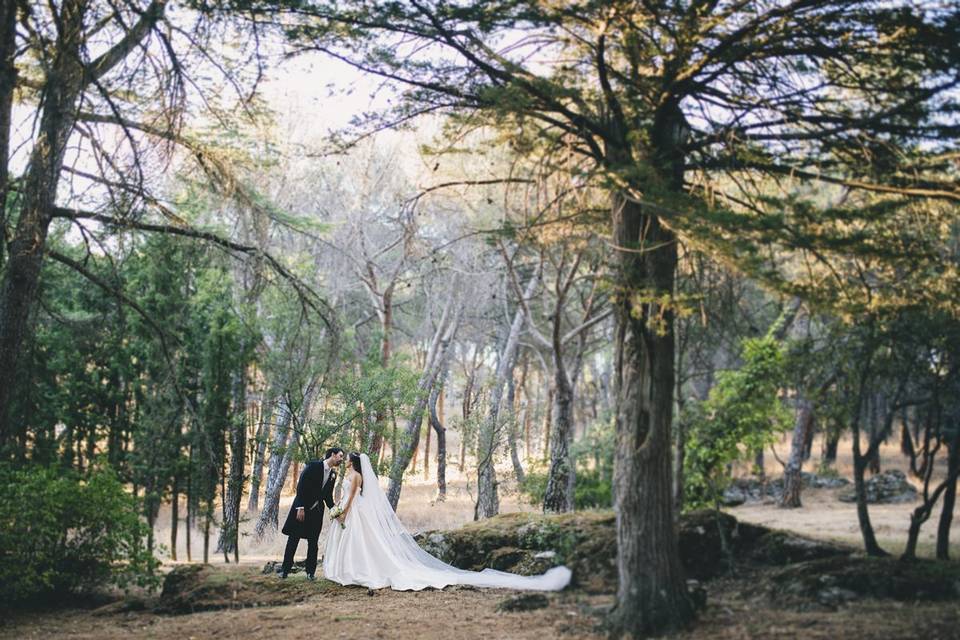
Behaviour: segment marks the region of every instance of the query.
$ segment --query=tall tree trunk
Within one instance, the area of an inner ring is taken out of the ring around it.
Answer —
[[[517,308],[501,352],[491,391],[488,413],[481,425],[478,437],[478,489],[474,520],[491,517],[499,513],[499,498],[494,464],[499,432],[500,410],[507,378],[511,376],[519,341],[520,334],[524,323],[524,313],[522,308]],[[531,298],[538,284],[537,275],[531,275],[523,294],[526,300]]]
[[[670,305],[663,306],[657,301],[673,296],[677,253],[677,238],[656,216],[646,213],[631,198],[617,193],[612,206],[613,235],[616,252],[616,284],[614,357],[615,419],[616,434],[614,488],[617,539],[618,593],[611,620],[619,631],[636,638],[683,627],[694,615],[693,605],[686,588],[684,572],[680,562],[673,502],[671,458],[671,431],[675,376],[673,315]]]
[[[421,423],[416,431],[415,438],[417,445],[413,449],[412,456],[409,465],[409,469],[411,473],[416,474],[418,457],[419,457],[419,444],[423,429],[422,421]]]
[[[516,384],[512,375],[508,380],[507,399],[507,403],[510,413],[508,417],[508,446],[511,457],[511,461],[519,487],[523,485],[525,481],[525,474],[519,456],[517,444],[518,436],[519,422],[515,408]]]
[[[544,437],[543,442],[542,457],[544,461],[548,461],[550,455],[551,431],[552,427],[555,393],[555,385],[551,383],[548,390],[544,424]]]
[[[424,454],[424,462],[423,466],[424,470],[424,479],[429,479],[430,459],[430,455],[431,435],[432,429],[429,420],[429,403],[428,405],[428,413],[427,418],[428,422],[426,430],[426,436]]]
[[[227,489],[224,510],[225,516],[221,531],[218,546],[226,554],[233,552],[235,560],[239,563],[239,530],[241,505],[244,482],[244,469],[246,458],[246,445],[247,423],[245,412],[234,416],[231,426],[230,441],[230,460]],[[246,409],[246,376],[244,371],[240,371],[235,377],[234,386],[234,409]]]
[[[192,537],[191,533],[193,520],[192,519],[192,505],[194,504],[193,485],[192,479],[193,477],[193,446],[191,445],[188,450],[187,475],[186,507],[185,528],[185,540],[187,561],[192,563]]]
[[[802,473],[805,445],[808,435],[812,431],[814,420],[813,404],[808,398],[799,397],[795,425],[791,445],[791,452],[784,470],[784,488],[778,506],[782,508],[801,508]]]
[[[65,0],[60,11],[55,57],[45,76],[43,95],[43,108],[35,144],[31,153],[25,178],[19,190],[19,217],[8,248],[9,252],[0,283],[0,407],[0,450],[7,446],[14,432],[10,407],[24,345],[29,337],[28,320],[35,301],[48,230],[52,218],[67,143],[74,124],[81,84],[85,74],[80,55],[82,44],[84,14],[88,4],[83,0]],[[14,2],[3,2],[6,11],[15,11]],[[9,27],[9,17],[1,27],[6,33]]]
[[[268,446],[273,437],[274,431],[273,425],[275,418],[273,410],[269,406],[261,406],[259,423],[257,428],[256,447],[251,475],[250,495],[248,500],[247,511],[251,513],[258,511],[260,489],[262,482],[264,465]]]
[[[953,425],[957,435],[949,445],[948,462],[948,480],[943,497],[943,502],[938,527],[936,545],[936,558],[942,560],[949,560],[949,544],[950,532],[956,498],[957,478],[960,473],[960,425]]]
[[[437,472],[438,502],[446,499],[446,430],[443,424],[442,411],[438,411],[438,407],[442,407],[442,375],[441,382],[435,386],[428,401],[430,427],[437,433]]]
[[[177,556],[178,529],[179,519],[179,474],[175,472],[173,479],[171,502],[171,519],[170,542],[170,556],[172,561],[177,562]]]
[[[459,294],[456,290],[451,295],[446,304],[426,357],[426,363],[418,384],[418,393],[405,430],[391,466],[390,477],[387,496],[392,508],[396,510],[402,488],[403,475],[417,449],[424,415],[431,392],[441,371],[445,369],[447,359],[460,322],[463,306]]]
[[[822,464],[832,464],[836,462],[838,446],[841,435],[841,431],[836,425],[831,429],[827,430],[824,437],[824,445],[822,459]]]
[[[10,0],[0,3],[0,268],[3,264],[6,244],[6,205],[8,189],[10,146],[10,137],[12,126],[12,113],[13,99],[17,78],[17,70],[15,65],[16,43],[15,37],[18,3]]]
[[[277,531],[279,524],[279,502],[282,491],[298,441],[298,433],[290,428],[293,418],[291,407],[287,401],[283,400],[277,404],[278,420],[275,430],[274,441],[271,448],[263,506],[255,525],[255,534],[258,540],[263,538],[267,531]]]
[[[573,387],[566,373],[562,360],[562,354],[554,353],[555,375],[555,388],[553,414],[554,422],[550,444],[550,465],[543,507],[544,512],[563,512],[572,510],[573,506],[569,488],[569,481],[573,463],[570,456],[570,446],[573,440],[573,404],[574,400]]]
[[[890,555],[879,546],[869,516],[869,511],[866,499],[865,474],[869,459],[875,447],[875,443],[871,442],[866,455],[861,454],[860,438],[859,415],[852,420],[853,442],[854,476],[858,521],[863,539],[866,553],[871,556],[885,556]]]

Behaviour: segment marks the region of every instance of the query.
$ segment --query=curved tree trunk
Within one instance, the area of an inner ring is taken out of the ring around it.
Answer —
[[[280,415],[275,430],[274,440],[271,447],[263,507],[259,514],[255,527],[255,534],[258,540],[263,538],[268,531],[277,531],[279,524],[279,503],[282,490],[298,440],[298,435],[294,430],[291,438],[292,414],[288,402],[282,400],[277,407],[277,411]]]
[[[459,294],[456,290],[451,295],[445,307],[427,355],[424,368],[418,384],[418,394],[404,433],[401,437],[392,462],[387,496],[392,508],[396,510],[401,492],[403,475],[417,448],[424,415],[431,393],[440,373],[445,368],[460,321],[463,305],[460,300]]]
[[[688,596],[675,527],[671,461],[671,430],[675,375],[674,335],[671,308],[659,305],[658,299],[673,296],[677,251],[677,237],[653,215],[644,212],[636,202],[618,193],[614,198],[612,215],[614,246],[623,248],[616,257],[618,295],[614,306],[616,323],[614,348],[615,420],[616,438],[614,484],[614,500],[616,517],[618,582],[617,603],[611,614],[614,626],[625,635],[637,638],[683,627],[694,615],[693,603]]]
[[[943,497],[943,503],[938,526],[936,545],[936,558],[942,560],[949,560],[949,544],[950,532],[956,498],[957,479],[960,474],[960,426],[954,427],[958,434],[949,445],[948,464],[948,480]]]

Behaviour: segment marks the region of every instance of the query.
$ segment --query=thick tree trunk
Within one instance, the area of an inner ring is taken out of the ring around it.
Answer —
[[[797,414],[791,445],[791,452],[784,470],[784,488],[778,506],[782,508],[798,508],[802,506],[801,500],[802,482],[802,470],[804,455],[808,434],[812,432],[814,420],[813,404],[810,400],[800,397],[798,401]]]
[[[617,537],[618,591],[612,621],[617,631],[635,638],[684,627],[694,614],[679,556],[671,477],[671,430],[675,377],[675,342],[671,307],[658,302],[673,295],[677,253],[677,237],[656,217],[643,211],[635,201],[619,194],[614,198],[612,215],[617,274],[615,311],[616,325],[614,345],[615,423],[616,433],[614,491]]]
[[[554,422],[550,444],[550,465],[543,507],[544,512],[564,512],[573,510],[573,497],[570,488],[570,478],[573,462],[570,456],[570,446],[573,440],[573,405],[574,399],[573,388],[562,362],[562,356],[555,355],[555,388],[553,414]]]
[[[11,241],[0,287],[0,450],[7,446],[14,432],[10,407],[24,345],[29,335],[28,321],[35,299],[48,230],[52,217],[67,143],[75,121],[76,108],[84,72],[80,57],[83,21],[86,3],[81,0],[67,0],[62,4],[56,55],[45,79],[43,95],[43,108],[36,141],[30,156],[26,175],[20,190],[20,212]],[[5,10],[16,11],[12,2],[4,2]]]

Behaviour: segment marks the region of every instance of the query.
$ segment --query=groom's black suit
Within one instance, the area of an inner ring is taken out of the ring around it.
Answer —
[[[318,540],[323,524],[324,504],[330,508],[334,507],[333,490],[336,479],[336,472],[332,467],[324,484],[324,461],[315,460],[308,463],[302,472],[298,480],[296,496],[282,529],[282,533],[288,536],[282,568],[283,576],[290,572],[301,537],[308,542],[308,552],[306,562],[306,571],[308,575],[314,575],[318,558]],[[304,508],[304,518],[301,523],[296,517],[299,506]]]

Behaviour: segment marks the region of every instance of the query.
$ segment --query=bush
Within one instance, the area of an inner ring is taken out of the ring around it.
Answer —
[[[574,504],[576,510],[595,508],[610,508],[612,504],[612,477],[602,469],[588,468],[580,466],[577,471],[575,483]],[[542,506],[546,490],[548,471],[541,466],[530,470],[526,475],[521,490],[528,500],[530,504]]]
[[[111,470],[96,470],[84,478],[61,468],[30,467],[17,469],[0,465],[0,601],[15,602],[34,599],[44,595],[86,591],[109,583],[126,589],[131,584],[147,587],[156,587],[160,580],[155,570],[158,564],[146,547],[147,526],[139,519],[136,499],[129,495]]]

